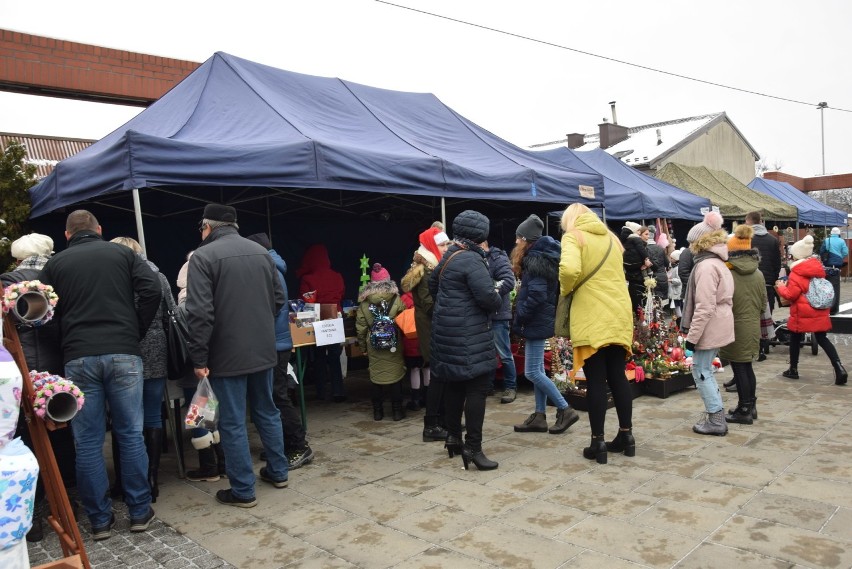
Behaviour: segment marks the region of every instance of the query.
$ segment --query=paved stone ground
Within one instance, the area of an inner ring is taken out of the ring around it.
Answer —
[[[802,350],[798,382],[779,376],[787,366],[787,347],[776,346],[765,362],[757,363],[759,420],[753,425],[731,425],[728,437],[703,437],[690,431],[703,409],[697,392],[691,388],[663,399],[645,395],[634,401],[634,429],[638,447],[635,459],[611,454],[606,466],[582,459],[581,450],[590,441],[586,415],[564,435],[514,433],[512,428],[533,410],[532,391],[527,382],[515,403],[501,406],[498,398],[489,398],[485,426],[485,451],[501,465],[495,472],[463,471],[459,457],[449,460],[440,443],[421,443],[422,412],[412,412],[401,422],[372,420],[365,372],[352,372],[347,379],[349,403],[309,402],[308,431],[316,462],[290,474],[290,487],[282,490],[257,482],[258,507],[241,509],[217,505],[212,494],[229,483],[190,483],[177,478],[173,454],[163,458],[158,520],[146,534],[128,534],[126,514],[121,508],[118,529],[109,541],[85,544],[95,567],[237,567],[254,569],[307,567],[422,568],[430,567],[631,568],[852,568],[852,387],[835,387],[831,366],[824,354]],[[54,537],[30,548],[33,564],[55,558],[59,551]],[[852,336],[830,335],[852,370]],[[608,412],[608,436],[616,432],[615,412]],[[737,395],[722,392],[727,406],[733,407]],[[251,450],[256,457],[261,445],[252,435]],[[716,377],[720,384],[731,377],[727,369]],[[188,464],[196,462],[189,449]]]

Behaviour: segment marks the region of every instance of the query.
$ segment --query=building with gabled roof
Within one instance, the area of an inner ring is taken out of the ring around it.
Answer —
[[[24,145],[27,150],[26,162],[37,167],[36,176],[40,180],[47,176],[59,161],[74,155],[94,143],[94,140],[45,136],[0,132],[0,149],[6,149],[10,142],[16,141]]]
[[[715,113],[631,127],[616,124],[614,104],[613,105],[613,122],[604,122],[599,125],[599,132],[594,134],[568,134],[565,139],[534,145],[533,148],[549,148],[566,144],[570,148],[583,151],[601,148],[629,165],[653,175],[655,171],[670,162],[728,172],[743,184],[749,183],[755,177],[755,163],[760,156],[730,119],[725,112]]]

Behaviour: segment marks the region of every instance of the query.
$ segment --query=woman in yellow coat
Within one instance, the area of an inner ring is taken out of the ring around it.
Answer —
[[[583,368],[587,383],[588,412],[592,435],[590,446],[583,450],[584,457],[602,464],[607,463],[607,452],[622,452],[628,456],[635,456],[635,441],[632,434],[632,395],[625,373],[626,359],[632,354],[633,324],[630,299],[623,270],[622,247],[620,241],[588,207],[576,203],[568,206],[562,216],[561,224],[564,234],[561,240],[561,257],[559,269],[560,291],[563,296],[574,292],[570,322],[570,335],[574,352],[574,369]],[[607,384],[612,393],[620,425],[618,434],[611,443],[605,443],[604,427],[607,404]]]

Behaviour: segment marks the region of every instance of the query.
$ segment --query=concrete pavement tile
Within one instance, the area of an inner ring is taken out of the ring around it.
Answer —
[[[628,493],[660,474],[655,471],[635,467],[630,457],[625,457],[616,453],[610,453],[606,467],[597,468],[579,475],[572,481],[572,485],[576,484],[583,485],[588,483],[605,486],[620,492]]]
[[[852,465],[849,461],[849,457],[852,456],[852,445],[846,444],[820,444],[811,448],[796,460],[785,472],[806,474],[823,478],[848,481],[852,479]]]
[[[757,494],[750,502],[740,509],[739,513],[743,515],[815,531],[819,531],[837,510],[836,507],[819,502],[802,498],[762,492]]]
[[[663,499],[635,517],[632,521],[641,525],[667,531],[671,531],[698,538],[703,538],[709,535],[727,520],[731,516],[728,512],[685,502],[679,502]]]
[[[776,474],[764,468],[760,468],[730,463],[716,463],[703,472],[698,478],[758,490],[762,488],[776,477]]]
[[[493,565],[485,563],[454,551],[449,550],[441,547],[433,547],[424,552],[406,560],[399,566],[408,569],[440,569],[453,568],[476,569],[494,569]]]
[[[653,567],[670,568],[698,544],[695,539],[677,533],[647,528],[643,525],[601,516],[591,516],[557,537],[561,540],[608,555]]]
[[[665,473],[674,473],[686,477],[693,477],[699,474],[708,468],[712,463],[712,461],[705,459],[703,450],[700,457],[686,457],[679,455],[670,454],[638,446],[636,456],[625,460],[629,460],[638,467],[649,470]]]
[[[637,569],[647,567],[645,564],[641,565],[619,558],[607,555],[596,551],[587,550],[571,560],[565,567],[572,569]]]
[[[449,541],[443,543],[443,546],[493,564],[502,568],[524,568],[537,569],[556,568],[581,552],[580,548],[566,543],[548,539],[501,524],[496,523],[477,527]]]
[[[351,520],[305,537],[306,541],[323,550],[327,551],[360,567],[381,568],[390,567],[430,548],[432,544],[368,520],[360,518]]]
[[[327,471],[317,476],[301,481],[298,486],[298,492],[315,499],[322,499],[337,493],[345,491],[364,484],[362,480],[331,471]]]
[[[755,493],[754,491],[736,486],[703,480],[698,480],[667,474],[662,474],[636,490],[637,493],[648,494],[663,499],[694,504],[733,512],[742,507]]]
[[[406,464],[393,461],[380,456],[370,456],[370,457],[352,461],[339,470],[349,476],[356,477],[367,482],[372,482],[400,472],[410,467]]]
[[[737,515],[730,520],[710,538],[711,542],[731,546],[810,567],[831,568],[845,568],[852,567],[852,550],[848,542],[801,528],[792,527],[754,518]]]
[[[512,432],[501,437],[501,441],[510,444],[514,445],[522,449],[528,449],[532,448],[541,449],[549,449],[564,448],[571,444],[566,441],[566,435],[569,441],[572,434],[570,430],[562,435],[552,435],[548,433],[518,433]],[[518,416],[517,424],[522,423],[528,416]]]
[[[559,503],[586,512],[626,519],[631,518],[646,510],[658,500],[649,496],[632,492],[622,492],[598,485],[587,484],[579,485],[564,486],[541,496],[538,500]]]
[[[403,494],[391,489],[373,484],[367,484],[337,494],[326,499],[326,502],[363,517],[381,523],[385,523],[393,519],[401,517],[413,512],[424,510],[433,505],[429,501]]]
[[[848,541],[852,541],[852,509],[848,508],[839,508],[822,530],[822,533]]]
[[[254,569],[272,569],[295,562],[317,553],[317,548],[297,538],[291,537],[279,529],[271,526],[265,521],[259,521],[253,524],[218,534],[215,539],[207,540],[206,545],[210,550],[237,567],[244,567]]]
[[[737,446],[722,447],[710,445],[701,452],[701,457],[711,462],[722,463],[729,463],[766,469],[778,473],[784,470],[796,459],[798,455],[776,450],[765,450],[760,448]]]
[[[355,518],[353,514],[341,508],[319,501],[303,498],[297,508],[284,509],[266,514],[263,518],[289,535],[301,538]]]
[[[487,486],[517,494],[533,497],[554,489],[566,482],[565,477],[558,473],[546,472],[538,472],[524,468],[513,470],[494,480],[487,483]]]
[[[768,557],[749,551],[708,543],[702,543],[699,547],[690,553],[677,565],[678,569],[711,569],[719,567],[734,567],[738,569],[805,569],[805,567],[797,564],[792,564],[788,561]]]
[[[808,426],[821,429],[826,430],[836,424],[840,420],[840,415],[835,401],[834,405],[830,404],[811,404],[805,403],[796,407],[781,418],[781,422],[790,422],[802,426]]]
[[[524,469],[536,472],[544,472],[555,473],[566,478],[566,481],[575,477],[579,474],[588,471],[592,468],[592,464],[582,456],[582,444],[578,442],[575,447],[567,447],[563,450],[555,451],[551,448],[529,448],[513,457],[511,465],[513,469]]]
[[[428,509],[416,512],[410,515],[391,520],[385,524],[405,533],[432,543],[440,543],[453,538],[480,524],[481,519],[477,516],[443,505],[437,505]]]
[[[852,484],[846,482],[821,478],[799,474],[792,473],[790,474],[783,474],[766,487],[764,491],[773,494],[782,494],[795,497],[804,497],[831,505],[836,505],[852,509]]]
[[[319,551],[317,553],[284,566],[280,569],[355,569],[357,566],[343,559],[325,551]]]
[[[415,440],[410,440],[408,445],[404,447],[392,450],[382,455],[383,458],[404,464],[408,467],[412,466],[416,466],[439,457],[447,457],[447,453],[444,447],[444,443],[439,441],[427,442],[422,442],[422,435],[419,431]]]
[[[761,432],[744,446],[747,448],[752,448],[770,451],[778,451],[791,454],[798,457],[810,447],[815,444],[816,440],[812,434],[809,436],[797,436],[791,433],[786,433],[786,428],[784,433],[780,433],[775,431],[767,432]],[[743,429],[751,427],[743,425]]]
[[[405,447],[409,445],[411,441],[397,441],[384,436],[379,436],[371,434],[364,434],[357,438],[347,439],[346,444],[347,448],[357,453],[362,457],[379,456],[393,450]]]
[[[495,516],[514,508],[526,502],[526,498],[483,485],[482,481],[472,482],[461,480],[454,480],[442,486],[425,492],[420,495],[422,499],[452,507],[475,515],[487,517]]]
[[[545,537],[551,538],[564,531],[588,516],[586,512],[564,505],[544,500],[532,500],[498,517],[501,522],[527,532]]]
[[[690,437],[674,436],[657,436],[643,441],[637,441],[638,448],[656,452],[689,456],[693,456],[700,453],[701,450],[706,447],[709,442],[706,438],[698,439]]]
[[[194,488],[193,485],[181,482],[161,487],[159,500],[154,506],[158,518],[168,520],[168,524],[178,531],[196,539],[251,524],[258,520],[247,509],[237,508],[221,505],[211,496]]]
[[[455,479],[446,475],[437,472],[416,470],[407,470],[396,474],[392,475],[377,481],[376,484],[380,485],[404,494],[415,496],[421,493],[443,485]]]

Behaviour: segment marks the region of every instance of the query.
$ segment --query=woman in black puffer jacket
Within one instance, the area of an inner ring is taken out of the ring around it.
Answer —
[[[543,223],[538,216],[532,215],[520,225],[516,232],[516,244],[511,256],[513,270],[521,283],[515,302],[514,332],[525,339],[524,355],[525,359],[524,376],[534,384],[535,410],[523,424],[513,426],[516,432],[548,432],[546,416],[546,405],[548,397],[557,407],[556,422],[549,430],[551,434],[563,433],[580,418],[571,408],[556,386],[545,373],[544,360],[545,340],[554,336],[555,312],[560,289],[559,282],[560,244],[549,236],[542,236]]]
[[[490,316],[501,304],[501,299],[490,276],[481,243],[487,240],[490,225],[487,217],[473,210],[465,210],[454,219],[452,229],[454,241],[429,278],[429,288],[434,301],[431,342],[431,366],[434,380],[445,384],[445,417],[448,433],[446,445],[450,458],[460,453],[466,469],[471,461],[482,471],[497,468],[498,464],[488,459],[482,451],[482,428],[484,420],[486,393],[497,361]],[[467,432],[464,447],[461,438],[461,418],[464,411]]]

